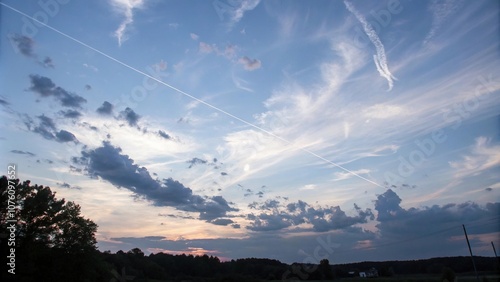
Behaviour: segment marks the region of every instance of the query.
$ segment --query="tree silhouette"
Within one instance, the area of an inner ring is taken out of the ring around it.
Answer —
[[[82,281],[98,277],[100,272],[105,272],[104,265],[100,264],[97,254],[95,234],[98,225],[80,215],[80,206],[72,202],[67,202],[63,199],[58,200],[48,186],[31,185],[30,181],[21,182],[17,179],[8,179],[4,175],[0,179],[0,230],[7,230],[7,226],[15,225],[15,245],[8,246],[8,250],[15,247],[16,263],[16,278],[24,278],[27,282],[35,276],[37,281]],[[14,190],[15,198],[9,196],[14,194],[8,190]],[[4,249],[6,245],[2,243]]]

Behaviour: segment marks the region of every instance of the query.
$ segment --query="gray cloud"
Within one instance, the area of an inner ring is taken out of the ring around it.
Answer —
[[[122,119],[126,120],[130,127],[131,126],[136,126],[138,121],[140,118],[141,117],[130,108],[128,106],[126,109],[120,112],[119,118]]]
[[[170,140],[171,138],[171,136],[163,131],[161,130],[159,130],[158,133],[159,136],[164,138],[165,139]]]
[[[7,106],[11,104],[5,100],[0,98],[0,105]]]
[[[207,162],[207,160],[205,160],[195,157],[190,160],[186,161],[186,162],[190,164],[188,168],[192,168],[194,166],[198,164],[206,164]]]
[[[102,106],[97,109],[96,112],[102,115],[111,115],[113,111],[113,105],[107,101],[103,102]]]
[[[116,186],[126,188],[130,190],[140,197],[147,199],[157,206],[170,206],[182,211],[195,212],[199,212],[199,219],[209,222],[215,219],[223,217],[227,217],[227,213],[233,211],[239,211],[230,205],[222,196],[204,197],[194,194],[192,190],[181,183],[171,178],[160,180],[153,179],[147,169],[139,166],[127,155],[122,154],[121,148],[115,147],[108,142],[103,142],[103,146],[97,148],[93,150],[82,151],[82,157],[72,157],[73,163],[85,166],[85,170],[89,176],[94,178],[99,177],[107,181]]]
[[[420,234],[429,232],[429,228],[422,228],[422,226],[432,226],[435,228],[441,228],[452,225],[458,226],[464,223],[497,217],[500,213],[500,203],[488,203],[484,207],[472,202],[467,202],[458,204],[454,203],[450,203],[442,206],[436,205],[428,207],[403,209],[400,205],[403,200],[393,191],[389,188],[385,193],[378,195],[375,204],[375,210],[378,212],[377,217],[378,222],[377,226],[381,232],[389,236],[393,234],[418,236]],[[492,232],[498,232],[498,226],[486,229]]]
[[[34,40],[29,37],[21,35],[13,35],[15,36],[10,37],[10,39],[15,46],[18,51],[25,56],[29,57],[33,57],[35,56],[34,51],[34,44],[35,44]]]
[[[246,56],[242,57],[238,60],[238,63],[242,64],[245,70],[247,70],[252,71],[260,68],[261,66],[261,61],[257,59],[251,59]]]
[[[69,109],[71,110],[64,111],[60,111],[59,113],[66,118],[78,118],[83,115],[78,111],[74,110]]]
[[[75,136],[70,132],[65,130],[61,130],[55,134],[56,140],[59,142],[77,142],[77,140]]]
[[[87,100],[80,96],[76,94],[69,92],[62,88],[58,86],[49,78],[43,76],[35,75],[29,75],[30,79],[31,85],[29,89],[30,90],[41,95],[43,97],[52,97],[59,102],[62,106],[66,107],[77,108],[81,108],[82,104],[87,102]]]
[[[324,208],[320,207],[313,207],[305,202],[301,201],[294,203],[289,203],[286,207],[276,200],[268,200],[261,204],[253,203],[248,206],[251,208],[265,211],[257,215],[250,214],[247,218],[253,221],[247,228],[254,231],[272,231],[298,225],[304,223],[308,223],[313,226],[312,230],[318,232],[322,232],[334,230],[344,229],[360,223],[366,223],[368,219],[374,219],[374,215],[370,209],[363,210],[356,205],[354,207],[357,215],[353,216],[349,216],[338,206],[328,206]]]
[[[39,63],[44,67],[47,68],[53,68],[55,67],[53,61],[50,57],[45,57],[45,59]]]
[[[17,154],[22,154],[31,156],[35,156],[36,154],[33,153],[28,151],[16,150],[12,150],[9,152]]]
[[[219,225],[226,226],[235,222],[230,219],[220,218],[216,219],[215,219],[211,221],[212,224],[217,225]]]

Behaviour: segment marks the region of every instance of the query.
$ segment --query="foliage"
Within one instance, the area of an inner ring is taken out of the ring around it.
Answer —
[[[85,281],[94,280],[108,272],[105,265],[101,265],[96,247],[96,240],[94,235],[97,229],[97,225],[89,219],[83,218],[80,214],[80,206],[72,202],[67,202],[63,199],[57,199],[49,187],[31,185],[30,181],[21,182],[17,179],[8,179],[4,175],[0,179],[0,230],[7,230],[8,226],[15,224],[15,245],[9,246],[2,241],[2,247],[5,252],[15,249],[16,261],[16,279],[27,281]],[[9,184],[11,189],[15,191],[15,198],[10,198],[11,206],[9,210]],[[14,201],[15,208],[11,209]],[[3,273],[2,275],[13,275]]]

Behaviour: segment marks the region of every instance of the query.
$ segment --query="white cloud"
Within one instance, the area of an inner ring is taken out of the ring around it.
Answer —
[[[382,104],[376,104],[366,109],[362,112],[366,118],[373,119],[385,119],[400,116],[404,114],[404,108],[400,107],[401,106]]]
[[[257,59],[251,59],[246,56],[239,58],[238,62],[243,65],[245,70],[247,70],[252,71],[260,68],[261,66],[261,61]]]
[[[500,166],[500,145],[495,145],[491,144],[491,139],[482,136],[475,139],[475,143],[471,150],[470,154],[464,155],[460,161],[453,161],[449,162],[450,167],[456,170],[455,177],[460,178],[479,175],[485,171],[496,167]]]
[[[377,34],[371,25],[367,21],[361,13],[355,9],[355,8],[350,2],[344,1],[346,7],[358,20],[363,26],[364,31],[370,40],[376,48],[377,54],[373,56],[374,62],[379,73],[383,77],[388,81],[389,91],[393,88],[393,82],[396,78],[392,75],[388,67],[386,58],[385,49]]]
[[[434,37],[436,33],[451,15],[453,15],[458,9],[463,1],[451,0],[445,0],[443,1],[433,0],[429,7],[429,11],[431,11],[433,15],[431,28],[429,32],[426,36],[424,40],[424,44],[427,44]]]
[[[217,51],[217,47],[215,45],[211,45],[207,43],[203,42],[200,42],[199,45],[199,51],[202,53],[211,53],[215,51]]]
[[[230,28],[241,20],[246,12],[250,11],[256,8],[260,2],[260,0],[242,0],[240,5],[234,9],[233,10],[229,10],[230,16]]]
[[[114,33],[115,37],[117,37],[119,46],[128,39],[126,34],[127,30],[127,27],[133,23],[134,9],[143,7],[145,0],[111,0],[111,4],[116,11],[121,14],[126,18],[122,22],[118,28]]]
[[[194,33],[190,33],[190,35],[191,39],[196,40],[200,39],[199,38],[199,36],[198,35]]]

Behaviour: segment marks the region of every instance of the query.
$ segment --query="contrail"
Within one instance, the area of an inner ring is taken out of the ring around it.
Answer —
[[[316,157],[357,177],[381,188],[385,188],[383,186],[352,171],[315,153],[314,152],[303,147],[299,147],[292,142],[250,122],[247,121],[205,101],[194,96],[175,87],[126,63],[83,42],[65,33],[34,18],[10,6],[0,2],[1,5],[40,24],[57,33],[85,47],[90,49],[115,62],[129,69],[153,80],[177,92],[211,108],[219,112],[237,120],[251,127],[263,132],[280,140],[287,144],[292,145],[293,149],[297,149]]]
[[[363,26],[364,31],[370,40],[374,45],[376,49],[377,54],[373,56],[374,60],[377,70],[381,76],[385,78],[388,82],[389,87],[388,92],[393,88],[393,80],[397,80],[391,73],[388,68],[386,56],[384,47],[378,36],[373,28],[366,20],[362,14],[358,11],[355,8],[350,2],[344,1],[346,7],[358,20]]]

